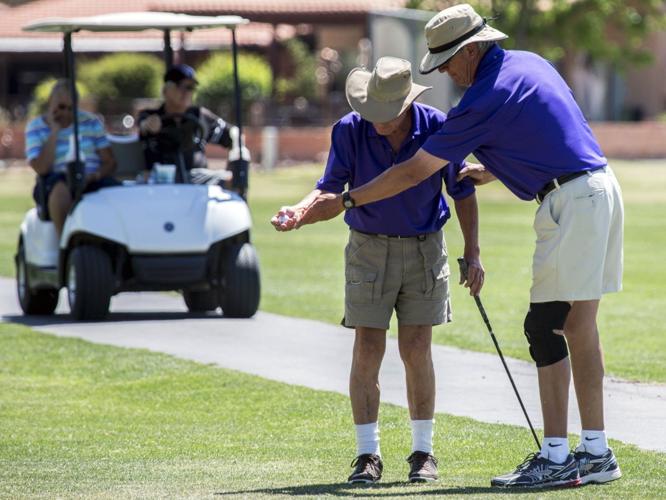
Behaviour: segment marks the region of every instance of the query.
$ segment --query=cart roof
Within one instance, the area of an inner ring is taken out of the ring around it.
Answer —
[[[162,12],[127,12],[100,15],[96,16],[68,18],[48,18],[35,21],[23,27],[23,31],[42,32],[58,32],[65,33],[83,30],[96,32],[141,31],[151,29],[181,31],[190,31],[196,29],[223,27],[233,27],[249,23],[249,20],[238,16],[199,16]]]

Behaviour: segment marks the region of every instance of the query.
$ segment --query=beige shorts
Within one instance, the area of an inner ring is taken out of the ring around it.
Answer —
[[[398,238],[379,235],[368,235],[351,229],[348,245],[345,250],[345,314],[343,325],[349,327],[364,327],[388,329],[394,308],[400,325],[434,325],[451,321],[451,311],[448,278],[450,274],[442,231],[418,237]]]
[[[623,249],[623,205],[620,187],[610,167],[606,167],[577,178],[563,185],[546,196],[536,212],[534,227],[537,236],[536,247],[533,259],[533,279],[530,295],[531,302],[596,300],[606,293],[620,291],[622,287]]]

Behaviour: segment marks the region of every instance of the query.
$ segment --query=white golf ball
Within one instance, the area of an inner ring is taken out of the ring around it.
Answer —
[[[289,220],[289,216],[285,214],[283,214],[278,217],[278,221],[280,224],[284,224],[285,223]]]

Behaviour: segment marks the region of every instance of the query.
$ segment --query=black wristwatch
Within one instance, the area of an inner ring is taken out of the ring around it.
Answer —
[[[346,211],[347,210],[353,208],[356,206],[355,202],[348,191],[347,191],[342,194],[342,203]]]

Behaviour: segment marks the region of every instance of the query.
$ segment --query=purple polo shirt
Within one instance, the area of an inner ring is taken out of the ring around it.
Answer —
[[[471,153],[518,197],[529,201],[552,179],[569,173],[603,167],[607,162],[570,89],[551,64],[536,54],[523,51],[505,51],[496,45],[489,49],[480,62],[474,82],[466,91],[458,105],[450,110],[442,128],[425,142],[423,149],[432,155],[458,163]]]
[[[345,184],[351,189],[367,183],[395,164],[402,162],[412,157],[422,146],[427,139],[443,126],[446,116],[440,110],[414,102],[412,109],[412,128],[397,153],[393,151],[387,139],[377,133],[372,123],[363,119],[355,112],[347,114],[333,126],[331,146],[325,172],[315,187],[323,191],[339,193],[345,190]],[[370,233],[410,236],[438,231],[450,216],[450,211],[442,192],[442,179],[444,179],[449,195],[456,200],[465,198],[474,192],[474,186],[468,179],[457,183],[456,176],[462,166],[450,164],[419,184],[395,196],[346,211],[345,222],[353,229]]]

